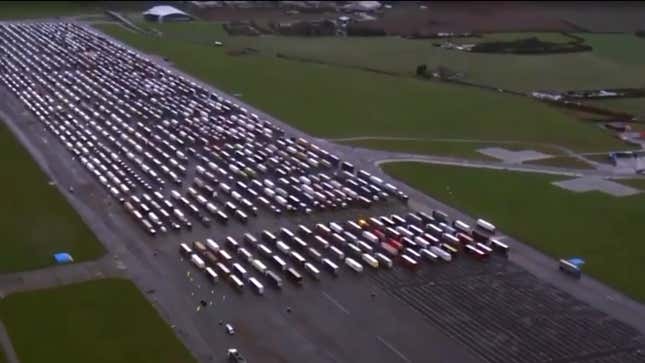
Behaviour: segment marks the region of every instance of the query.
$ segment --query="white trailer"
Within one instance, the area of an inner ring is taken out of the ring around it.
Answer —
[[[481,229],[491,234],[495,234],[496,230],[496,228],[494,225],[487,221],[482,219],[478,219],[476,222],[476,226]]]
[[[251,264],[256,270],[262,274],[266,274],[265,273],[267,269],[266,265],[260,260],[258,259],[253,259],[251,262]]]
[[[379,261],[374,257],[371,255],[367,253],[363,253],[361,256],[362,260],[373,268],[376,269],[378,269],[379,265]]]
[[[250,277],[248,281],[249,281],[255,292],[259,295],[263,295],[264,293],[264,288],[263,284],[258,281],[255,277]]]
[[[385,267],[389,269],[393,267],[393,263],[391,259],[382,253],[378,252],[375,255],[380,265]]]
[[[206,267],[206,273],[209,278],[210,281],[214,283],[218,281],[219,277],[217,273],[210,267]]]
[[[184,255],[185,256],[190,256],[192,253],[192,249],[185,243],[181,243],[180,246],[180,254]]]
[[[338,273],[339,268],[337,264],[326,258],[325,257],[322,261],[323,266],[328,269],[328,271],[332,273],[333,275],[337,275]]]
[[[428,249],[422,248],[424,249],[420,249],[420,254],[427,259],[432,262],[436,262],[437,261],[439,257],[434,253]]]
[[[306,262],[304,266],[305,269],[313,278],[318,279],[320,278],[320,272],[318,268],[316,266],[309,262]]]
[[[362,264],[361,264],[350,257],[346,257],[344,261],[346,265],[356,272],[359,273],[363,271],[363,267]]]
[[[196,254],[192,254],[190,258],[191,263],[197,268],[200,269],[204,269],[206,265],[204,261]]]
[[[443,260],[447,262],[449,262],[453,259],[452,258],[451,254],[444,250],[439,247],[435,246],[431,246],[429,250],[438,256]]]
[[[237,276],[233,274],[230,274],[229,276],[231,281],[237,289],[241,291],[243,289],[244,285],[243,281]]]
[[[345,255],[343,251],[342,251],[338,248],[334,246],[332,246],[331,245],[330,250],[332,253],[337,259],[342,261],[344,259]]]
[[[363,231],[362,236],[364,237],[370,242],[375,244],[379,242],[379,238],[374,234],[369,231]]]
[[[209,238],[205,240],[207,248],[210,249],[213,253],[217,253],[220,249],[220,246],[213,240]]]

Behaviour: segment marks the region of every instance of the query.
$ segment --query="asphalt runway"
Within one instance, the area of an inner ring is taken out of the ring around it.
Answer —
[[[281,291],[272,290],[267,283],[265,296],[257,296],[249,289],[239,294],[226,282],[211,283],[178,254],[178,244],[211,237],[219,241],[228,235],[238,237],[247,232],[256,234],[264,228],[274,231],[281,227],[376,215],[398,213],[409,209],[402,203],[394,201],[375,205],[372,209],[314,213],[309,216],[276,216],[263,212],[245,226],[233,220],[225,227],[214,224],[208,229],[196,224],[192,231],[172,232],[154,238],[145,233],[60,144],[39,125],[6,90],[0,89],[2,117],[40,165],[108,249],[116,264],[124,265],[127,273],[200,362],[224,362],[226,348],[237,347],[252,362],[627,362],[644,362],[644,341],[639,331],[565,292],[518,265],[515,261],[496,257],[486,264],[462,256],[454,263],[423,267],[416,275],[398,266],[392,271],[366,271],[359,275],[343,267],[339,277],[331,277],[324,271],[320,282],[306,276],[302,288],[287,282]],[[376,172],[374,165],[343,147],[313,139],[269,117],[297,136],[306,138],[371,172]],[[411,194],[411,205],[428,208],[427,200],[400,183],[392,181]],[[229,322],[236,327],[236,335],[227,335],[222,324]],[[208,301],[208,306],[200,308],[200,300]],[[76,191],[72,194],[67,190],[71,185]]]

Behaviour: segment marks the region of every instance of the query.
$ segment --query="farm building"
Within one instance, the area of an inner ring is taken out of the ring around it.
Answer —
[[[170,21],[189,21],[194,20],[192,16],[174,7],[165,5],[161,5],[159,6],[155,6],[151,8],[143,13],[145,19],[151,21],[159,22]]]

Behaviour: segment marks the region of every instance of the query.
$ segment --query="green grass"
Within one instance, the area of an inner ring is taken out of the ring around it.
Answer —
[[[70,363],[125,363],[173,363],[196,362],[184,346],[179,342],[171,329],[130,281],[118,279],[105,279],[51,289],[10,295],[0,302],[0,315],[6,326],[19,359],[23,363],[37,363],[59,361]]]
[[[630,34],[579,34],[595,48],[593,52],[553,55],[520,55],[474,54],[441,49],[433,46],[431,40],[406,40],[396,37],[358,38],[323,37],[314,39],[297,37],[265,36],[259,37],[227,36],[218,24],[197,22],[188,24],[162,24],[157,27],[170,37],[177,36],[198,41],[223,41],[231,47],[252,47],[270,55],[278,53],[335,64],[357,67],[366,67],[406,75],[413,75],[417,65],[424,63],[433,68],[442,65],[454,70],[464,72],[467,80],[502,88],[524,91],[539,89],[573,89],[596,88],[642,87],[645,76],[645,62],[643,56],[645,40]],[[555,41],[568,39],[559,33],[498,33],[486,35],[485,39],[509,39],[535,35],[543,39]]]
[[[15,19],[38,18],[65,16],[84,14],[97,13],[102,11],[95,3],[78,1],[3,1],[0,5],[1,9],[0,14],[0,19]]]
[[[632,34],[581,34],[585,39],[585,43],[591,45],[594,50],[594,54],[598,57],[611,60],[621,64],[636,65],[643,65],[645,62],[645,39],[636,36]],[[641,82],[642,88],[645,84]]]
[[[640,119],[645,121],[645,98],[626,98],[622,99],[614,99],[585,101],[587,102],[584,102],[593,106],[600,107],[616,111],[620,111],[625,112],[638,117]]]
[[[535,32],[537,33],[529,32],[505,32],[503,33],[489,33],[485,34],[483,38],[478,42],[501,41],[513,41],[532,37],[536,37],[542,41],[546,42],[559,43],[567,43],[573,41],[573,39],[564,35],[560,33],[554,32]]]
[[[627,185],[633,187],[642,191],[645,192],[645,179],[622,179],[618,180],[615,180],[621,184]]]
[[[525,164],[547,166],[560,167],[565,168],[588,169],[594,169],[591,165],[585,162],[573,157],[552,157],[554,158],[543,159],[526,162]]]
[[[104,252],[103,247],[74,210],[54,186],[47,185],[49,180],[2,122],[0,123],[0,151],[2,155],[4,169],[7,173],[0,184],[0,196],[3,206],[0,210],[0,223],[2,252],[0,256],[0,273],[12,272],[43,267],[53,264],[53,253],[68,250],[77,261],[99,258]]]
[[[6,359],[4,353],[2,349],[0,349],[0,363],[6,363]]]
[[[394,163],[384,165],[384,170],[389,174],[432,196],[473,216],[481,216],[494,222],[502,231],[555,257],[580,256],[586,260],[584,271],[641,301],[645,301],[645,275],[644,271],[645,247],[642,243],[641,227],[645,213],[645,194],[619,198],[598,192],[574,193],[550,184],[563,178],[547,175],[430,165],[414,163]]]
[[[245,100],[307,132],[322,137],[383,136],[490,139],[567,145],[578,150],[604,150],[624,147],[623,143],[611,137],[598,127],[571,119],[555,109],[526,98],[506,95],[470,88],[405,78],[379,75],[368,72],[330,66],[309,64],[261,56],[227,56],[225,49],[145,36],[132,33],[115,26],[101,25],[99,28],[139,49],[169,58],[177,67],[190,73],[231,93],[241,93]]]

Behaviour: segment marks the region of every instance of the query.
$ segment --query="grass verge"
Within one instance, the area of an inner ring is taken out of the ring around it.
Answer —
[[[8,172],[0,183],[0,197],[4,206],[0,211],[0,229],[3,233],[0,237],[3,250],[0,256],[0,274],[44,267],[53,264],[53,253],[63,251],[70,252],[77,262],[98,258],[104,253],[104,249],[91,231],[76,212],[68,203],[55,186],[49,185],[47,177],[4,124],[0,120],[0,151],[3,156],[3,169]]]
[[[177,339],[170,328],[130,281],[119,279],[106,279],[65,286],[53,289],[13,294],[0,301],[0,315],[6,326],[17,354],[22,363],[37,363],[57,361],[63,361],[67,363],[122,363],[172,363],[197,362]]]

